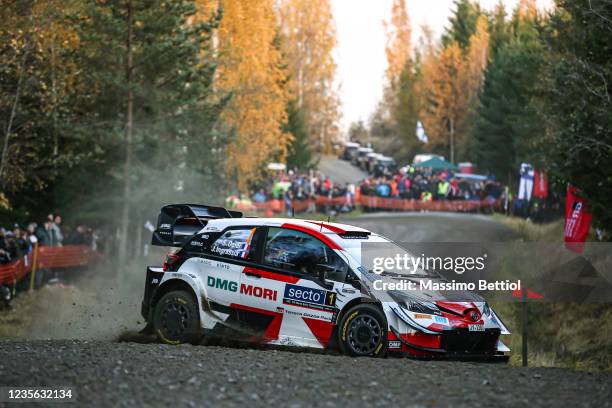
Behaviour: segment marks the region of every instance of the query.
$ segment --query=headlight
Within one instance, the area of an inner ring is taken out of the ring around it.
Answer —
[[[491,309],[489,305],[485,302],[483,305],[482,311],[482,315],[484,315],[488,317],[491,317]]]
[[[411,299],[406,301],[406,305],[408,309],[413,312],[427,314],[433,314],[440,315],[441,313],[437,306],[433,303]]]

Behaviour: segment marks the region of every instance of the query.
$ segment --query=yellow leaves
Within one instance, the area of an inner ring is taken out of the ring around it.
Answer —
[[[7,210],[10,209],[10,205],[9,201],[6,197],[1,191],[0,194],[0,208],[3,209]]]
[[[391,22],[383,21],[387,37],[387,41],[385,49],[388,67],[387,66],[386,74],[389,87],[394,88],[397,83],[406,63],[410,57],[411,49],[411,28],[406,8],[405,0],[393,0],[391,18]]]
[[[218,55],[220,62],[218,77],[218,85],[221,90],[232,93],[233,97],[222,117],[236,132],[236,139],[228,148],[228,157],[226,166],[230,176],[236,178],[240,191],[246,191],[250,183],[263,177],[261,170],[265,163],[272,160],[284,160],[291,137],[281,130],[286,120],[286,105],[289,95],[283,84],[286,78],[285,74],[281,68],[282,64],[280,50],[274,46],[276,27],[272,0],[230,0],[224,2],[224,14],[218,32]]]
[[[536,0],[520,0],[516,10],[518,17],[519,21],[531,21],[536,19],[538,13],[537,9]]]
[[[482,86],[484,78],[484,74],[489,58],[489,41],[488,22],[486,16],[482,15],[477,20],[475,33],[470,38],[470,43],[466,57],[466,68],[465,77],[468,88],[472,92]]]
[[[454,142],[460,143],[465,136],[470,116],[473,112],[478,101],[478,94],[483,84],[485,71],[488,63],[489,55],[489,35],[487,18],[483,15],[478,19],[475,33],[471,36],[469,46],[465,54],[456,42],[452,43],[437,54],[433,52],[426,54],[423,61],[421,90],[425,95],[426,102],[421,112],[421,117],[431,143],[440,146],[449,146],[451,137],[455,138]]]
[[[290,76],[292,90],[300,108],[304,110],[307,128],[311,141],[324,150],[330,147],[331,143],[338,135],[339,100],[334,82],[336,66],[332,53],[336,43],[336,31],[329,1],[321,0],[280,0],[279,12],[282,38],[282,49],[285,56]]]

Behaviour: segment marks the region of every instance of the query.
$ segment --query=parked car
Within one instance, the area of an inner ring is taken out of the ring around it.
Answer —
[[[340,154],[339,158],[345,160],[350,161],[352,156],[351,157],[352,152],[357,150],[360,146],[360,144],[359,143],[351,142],[345,142]]]

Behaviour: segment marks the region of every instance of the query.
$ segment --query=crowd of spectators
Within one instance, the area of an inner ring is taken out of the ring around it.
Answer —
[[[288,216],[292,216],[296,202],[310,200],[306,212],[321,211],[326,213],[349,212],[354,209],[356,194],[386,198],[411,199],[425,202],[437,200],[485,200],[491,202],[506,198],[507,189],[495,180],[472,178],[456,178],[453,173],[446,170],[436,171],[429,168],[417,168],[409,166],[392,173],[387,173],[378,177],[370,176],[360,181],[357,185],[350,183],[338,184],[317,170],[304,173],[295,170],[279,171],[252,191],[250,195],[239,199],[235,196],[229,197],[230,205],[239,201],[246,207],[252,204],[263,203],[273,200],[282,200]],[[332,203],[318,209],[314,202],[317,196],[329,198]]]
[[[499,182],[487,179],[483,180],[459,178],[455,178],[453,173],[446,170],[437,172],[427,168],[417,168],[409,166],[393,174],[389,174],[379,177],[370,177],[363,180],[359,183],[360,195],[388,198],[396,198],[420,200],[424,202],[436,200],[485,200],[494,201],[502,198],[506,194],[505,189]]]
[[[293,215],[293,205],[294,201],[305,201],[310,199],[310,204],[307,210],[311,212],[318,210],[314,202],[315,196],[323,196],[329,198],[345,198],[338,200],[338,204],[332,205],[328,205],[324,211],[349,212],[354,208],[355,185],[350,183],[341,184],[334,182],[328,177],[317,171],[312,170],[307,173],[302,173],[295,169],[285,171],[279,171],[259,186],[251,191],[250,197],[247,200],[253,203],[261,203],[273,200],[283,200],[288,215]]]
[[[49,214],[44,223],[39,224],[35,222],[31,222],[24,226],[19,224],[15,224],[10,228],[5,228],[0,226],[0,264],[10,263],[24,257],[32,251],[35,244],[42,246],[60,247],[66,245],[87,245],[92,246],[92,249],[96,249],[98,238],[97,232],[87,228],[81,224],[78,225],[72,230],[65,231],[62,225],[62,217],[58,215]]]
[[[72,230],[62,225],[62,216],[49,214],[46,220],[42,223],[31,222],[26,225],[14,224],[11,228],[0,227],[0,265],[10,264],[22,259],[29,263],[28,255],[32,253],[36,245],[40,246],[61,247],[65,245],[87,245],[96,251],[98,244],[98,232],[87,228],[83,225],[79,224]],[[58,280],[58,276],[45,269],[38,269],[36,276],[36,285],[40,286],[43,282]],[[7,306],[12,296],[13,290],[0,284],[0,295]]]

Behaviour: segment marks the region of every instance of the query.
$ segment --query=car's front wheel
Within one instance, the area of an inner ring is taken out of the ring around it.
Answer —
[[[153,316],[153,324],[154,330],[157,336],[163,343],[170,344],[190,343],[195,344],[201,340],[201,334],[197,301],[194,298],[190,293],[180,290],[176,290],[164,294],[155,305]]]
[[[353,307],[343,316],[340,322],[338,334],[340,348],[343,353],[354,356],[371,356],[375,357],[384,356],[387,350],[387,333],[386,320],[381,310],[376,306],[369,304],[361,304]]]

